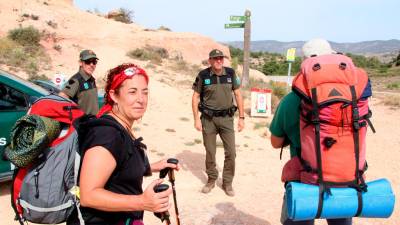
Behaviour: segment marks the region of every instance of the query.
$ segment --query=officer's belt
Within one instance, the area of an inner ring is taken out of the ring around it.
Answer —
[[[218,110],[211,109],[207,107],[200,103],[198,107],[200,112],[210,117],[224,117],[228,116],[232,117],[237,110],[237,108],[236,106],[232,106],[232,107],[228,109]]]

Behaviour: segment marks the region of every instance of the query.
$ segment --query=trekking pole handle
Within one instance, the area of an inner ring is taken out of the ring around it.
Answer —
[[[171,171],[173,170],[169,167],[167,167],[163,169],[160,172],[159,177],[161,178],[165,178],[166,175]],[[167,163],[169,163],[177,165],[179,161],[177,159],[173,158],[169,158],[167,161]]]
[[[156,185],[154,188],[154,192],[158,193],[161,192],[166,191],[169,187],[169,185],[167,184],[158,184],[160,185]]]
[[[167,163],[169,163],[177,165],[179,161],[178,159],[174,158],[169,158],[167,161]]]
[[[170,181],[173,182],[175,181],[174,170],[170,168],[169,171],[169,173],[168,173]],[[179,161],[178,160],[174,158],[171,158],[166,161],[169,163],[171,163],[177,165]]]
[[[156,217],[161,218],[159,219],[163,222],[165,220],[167,225],[171,224],[170,219],[169,220],[170,215],[168,211],[164,211],[166,212],[154,213]],[[169,185],[165,184],[160,184],[155,186],[154,187],[153,191],[157,193],[165,191],[169,188]]]

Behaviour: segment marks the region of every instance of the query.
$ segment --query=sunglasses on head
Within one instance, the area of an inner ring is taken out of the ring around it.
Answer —
[[[92,64],[95,65],[97,64],[97,60],[95,59],[93,60],[85,60],[84,63],[88,65]]]

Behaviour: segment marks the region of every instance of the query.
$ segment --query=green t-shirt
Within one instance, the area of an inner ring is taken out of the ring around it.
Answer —
[[[288,93],[281,101],[276,111],[273,119],[270,125],[270,131],[272,135],[279,137],[285,137],[285,141],[290,143],[290,153],[292,157],[297,155],[297,151],[296,148],[300,150],[301,146],[300,141],[300,129],[299,125],[300,121],[300,104],[301,100],[299,96],[293,92]]]

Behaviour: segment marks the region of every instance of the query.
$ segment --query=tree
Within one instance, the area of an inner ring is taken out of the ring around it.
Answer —
[[[400,51],[399,53],[395,60],[395,66],[400,66]]]

